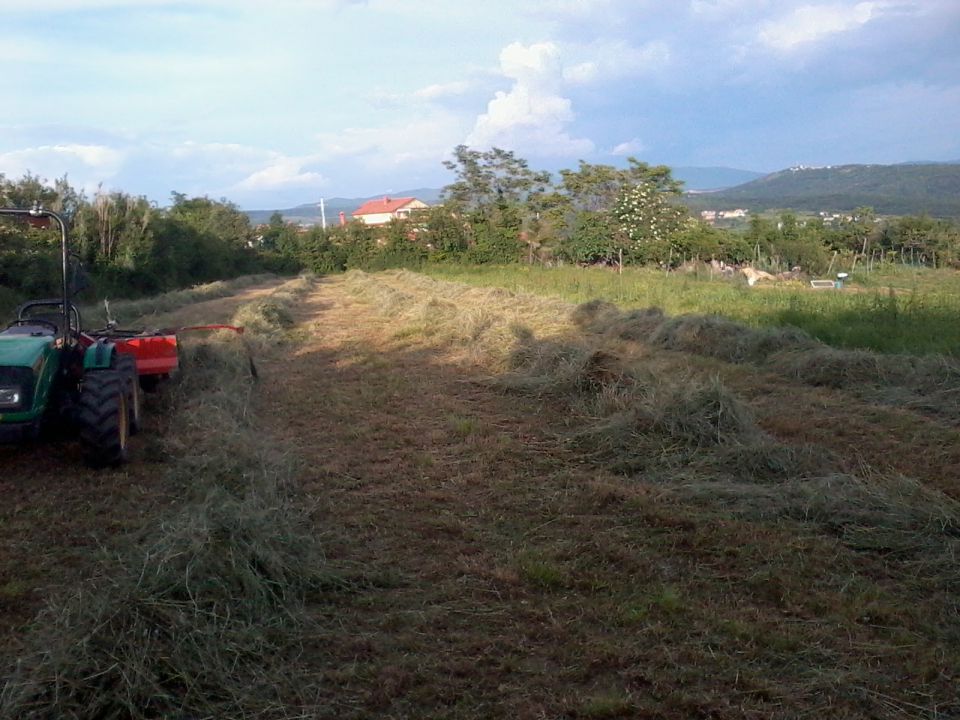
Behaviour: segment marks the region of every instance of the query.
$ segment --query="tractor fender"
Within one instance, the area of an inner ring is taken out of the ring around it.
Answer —
[[[115,344],[105,339],[101,338],[85,350],[83,364],[84,370],[110,369],[116,348]]]

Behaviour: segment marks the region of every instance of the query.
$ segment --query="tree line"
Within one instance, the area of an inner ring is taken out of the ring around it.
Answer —
[[[325,230],[316,227],[304,233],[275,214],[262,237],[263,245],[290,263],[320,272],[359,268],[415,267],[427,261],[478,264],[536,263],[626,264],[674,267],[693,259],[752,265],[777,271],[798,266],[812,273],[823,273],[839,259],[846,268],[856,261],[899,262],[940,267],[960,267],[960,228],[951,222],[922,215],[880,219],[866,206],[831,222],[786,211],[768,216],[752,215],[745,229],[717,228],[694,215],[683,205],[683,187],[666,165],[651,165],[629,157],[625,167],[580,162],[577,168],[561,170],[556,178],[545,172],[533,170],[525,159],[498,147],[485,152],[459,145],[445,164],[455,180],[443,189],[442,203],[377,229],[358,222]]]
[[[256,235],[246,215],[228,201],[173,193],[170,206],[161,209],[143,197],[120,192],[98,192],[90,199],[70,185],[65,178],[50,184],[30,174],[16,181],[0,176],[0,206],[28,209],[36,202],[62,215],[68,223],[72,250],[85,267],[99,296],[135,297],[250,273],[288,268],[282,259],[257,247]],[[60,281],[59,234],[51,230],[33,227],[30,223],[7,219],[0,222],[0,306],[8,308],[21,299],[56,296]]]
[[[64,215],[70,224],[72,245],[87,269],[99,296],[133,297],[254,272],[294,272],[304,269],[325,273],[357,268],[370,270],[419,266],[427,262],[477,264],[540,263],[629,264],[675,267],[692,259],[750,263],[771,271],[799,266],[812,273],[823,273],[839,257],[846,268],[857,261],[905,262],[940,267],[960,267],[960,229],[950,222],[919,215],[882,219],[866,206],[832,223],[787,212],[772,216],[753,215],[741,230],[717,228],[692,215],[682,202],[682,185],[666,167],[628,158],[625,167],[580,162],[576,169],[562,169],[556,176],[534,169],[514,152],[496,148],[482,152],[460,145],[444,165],[454,175],[439,204],[377,228],[357,221],[327,229],[294,227],[276,212],[266,226],[252,227],[248,217],[229,201],[173,193],[170,206],[162,209],[142,196],[100,190],[89,198],[62,178],[51,184],[29,174],[15,181],[0,175],[0,206],[29,208],[35,201]],[[9,307],[16,299],[55,295],[59,277],[57,234],[6,220],[0,224],[0,306]]]

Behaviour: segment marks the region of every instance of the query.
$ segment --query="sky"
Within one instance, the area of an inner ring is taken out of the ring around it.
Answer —
[[[509,148],[537,169],[575,168],[578,161],[618,165],[629,157],[679,167],[721,166],[768,172],[792,166],[960,160],[960,3],[956,0],[887,0],[815,2],[781,0],[0,0],[0,62],[4,79],[0,99],[0,174],[16,179],[28,171],[51,180],[64,175],[85,192],[121,190],[167,205],[172,191],[227,199],[246,209],[284,208],[329,197],[358,197],[447,184],[453,177],[442,165],[456,145]]]

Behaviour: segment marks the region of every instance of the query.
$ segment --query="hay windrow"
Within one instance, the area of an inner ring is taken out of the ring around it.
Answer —
[[[606,301],[591,301],[575,308],[570,317],[584,331],[605,337],[644,343],[652,346],[715,358],[732,363],[748,363],[775,370],[787,377],[805,384],[846,390],[870,402],[908,407],[918,412],[960,422],[960,363],[951,358],[937,355],[922,356],[888,355],[866,350],[846,350],[826,346],[797,328],[752,328],[719,316],[684,315],[666,318],[658,307],[624,312]]]
[[[22,660],[17,673],[5,684],[0,709],[5,717],[32,718],[77,717],[125,717],[132,718],[215,715],[222,717],[269,713],[277,693],[294,692],[289,679],[266,671],[264,666],[285,661],[292,638],[306,622],[301,605],[306,592],[322,583],[319,551],[285,500],[254,495],[241,500],[214,489],[203,502],[189,506],[157,530],[153,537],[119,558],[117,566],[40,616],[43,653]]]
[[[623,340],[644,341],[665,321],[665,313],[659,307],[651,307],[642,309],[632,310],[626,313],[607,329],[608,332]]]
[[[93,580],[51,605],[39,616],[31,644],[36,650],[20,659],[0,693],[0,716],[14,718],[289,717],[288,702],[299,704],[308,688],[290,663],[308,620],[303,605],[308,594],[339,582],[325,564],[322,550],[292,481],[297,465],[291,454],[258,432],[252,416],[253,385],[244,348],[230,332],[187,345],[185,361],[188,367],[167,401],[176,418],[162,442],[168,455],[176,458],[169,468],[170,482],[182,489],[186,502],[181,509],[117,553]],[[290,282],[271,298],[284,312],[312,281],[308,278]],[[259,312],[258,304],[238,310],[238,317],[258,312],[264,323],[250,328],[251,335],[279,333],[286,323]]]
[[[716,498],[728,512],[813,523],[825,528],[830,522],[844,522],[843,538],[860,543],[872,531],[877,538],[892,527],[905,537],[920,526],[898,521],[897,517],[928,518],[934,509],[921,495],[880,492],[878,503],[866,490],[870,482],[839,474],[839,460],[821,448],[779,442],[760,430],[750,408],[718,378],[699,379],[683,371],[670,374],[641,365],[641,358],[620,351],[623,341],[637,340],[656,346],[766,367],[777,367],[800,382],[846,388],[876,387],[892,381],[911,401],[956,401],[956,365],[945,358],[903,358],[828,348],[796,329],[753,329],[719,317],[689,316],[666,318],[658,308],[623,312],[610,303],[595,301],[575,307],[519,294],[504,299],[523,310],[525,322],[511,328],[507,353],[490,350],[485,357],[489,367],[500,372],[493,382],[507,391],[531,395],[557,403],[565,417],[565,437],[589,459],[615,471],[656,481],[672,494],[695,501],[699,493]],[[484,297],[484,291],[403,272],[384,277],[356,276],[363,291],[406,295],[407,306],[392,311],[406,317],[432,298],[444,298],[457,306],[435,318],[430,337],[466,340],[461,332],[467,311]],[[469,335],[504,343],[504,335],[489,336],[490,327],[504,327],[502,300],[484,305],[482,329]],[[891,483],[883,475],[877,482],[883,488]],[[834,501],[829,494],[839,488]]]
[[[650,344],[676,350],[714,357],[730,362],[739,363],[745,362],[762,363],[773,353],[786,349],[809,348],[819,346],[817,342],[801,331],[793,329],[755,329],[718,316],[703,316],[686,315],[667,319],[652,331],[647,340]]]
[[[695,447],[737,445],[757,439],[760,435],[752,411],[723,384],[719,377],[714,377],[706,383],[692,383],[673,388],[655,407],[654,426],[672,439],[681,440]]]
[[[118,300],[109,302],[111,316],[122,326],[146,315],[167,313],[190,304],[229,296],[245,288],[275,280],[277,275],[266,273],[225,280],[221,280],[138,300]],[[102,304],[85,307],[82,312],[86,318],[98,318],[103,316],[105,310]],[[91,324],[98,324],[94,319]]]

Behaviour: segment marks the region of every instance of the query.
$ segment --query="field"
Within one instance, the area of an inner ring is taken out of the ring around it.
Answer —
[[[722,288],[708,301],[752,322],[672,315],[679,310],[710,311],[698,280],[659,284],[638,276],[566,271],[498,276],[509,289],[448,282],[404,271],[293,280],[265,279],[220,299],[160,303],[150,325],[234,320],[250,328],[247,348],[230,334],[197,341],[188,348],[188,371],[147,405],[147,426],[125,468],[97,473],[84,469],[70,443],[0,449],[5,503],[0,511],[0,587],[6,668],[0,717],[511,718],[954,718],[960,716],[960,564],[960,364],[916,349],[910,357],[825,343],[774,321],[749,303],[781,303],[778,290]],[[868,292],[809,296],[809,303],[853,304]],[[260,380],[250,378],[246,350],[254,352]],[[460,279],[496,284],[473,271]]]
[[[706,271],[697,274],[665,273],[647,269],[626,268],[621,276],[611,269],[567,267],[551,268],[520,266],[493,267],[439,266],[426,269],[434,277],[483,286],[499,286],[515,291],[552,296],[576,303],[602,298],[629,308],[659,307],[670,314],[692,313],[721,315],[755,327],[794,326],[829,344],[840,347],[873,349],[883,352],[916,354],[937,353],[960,355],[960,273],[888,266],[882,271],[855,273],[843,291],[811,290],[806,283],[786,283],[748,287],[745,282],[732,282],[711,278]]]

